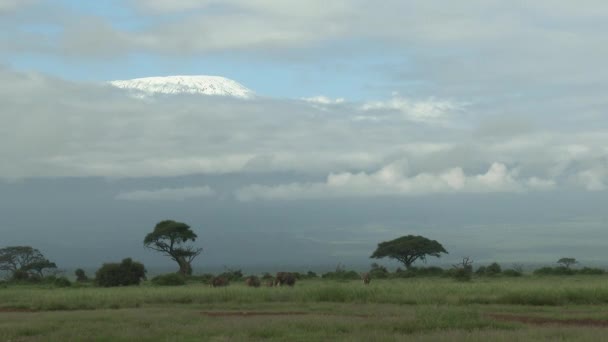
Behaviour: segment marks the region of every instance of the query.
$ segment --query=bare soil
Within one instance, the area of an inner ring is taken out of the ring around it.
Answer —
[[[36,310],[29,309],[25,308],[16,308],[4,307],[0,307],[0,313],[25,313],[36,312]]]
[[[304,312],[292,311],[280,312],[258,311],[204,311],[199,313],[202,315],[212,317],[228,317],[233,316],[240,317],[263,316],[284,316],[303,315],[307,315],[310,313]]]
[[[340,315],[328,313],[303,312],[299,311],[203,311],[199,313],[204,316],[213,317],[244,317],[267,316],[290,316],[311,315],[334,316],[341,316],[361,318],[369,318],[373,316],[368,315],[359,315],[355,314],[351,315]]]
[[[575,326],[602,327],[608,327],[608,320],[588,319],[560,319],[540,317],[523,316],[517,315],[493,313],[486,315],[492,318],[500,321],[517,322],[528,324],[537,325],[552,325]]]

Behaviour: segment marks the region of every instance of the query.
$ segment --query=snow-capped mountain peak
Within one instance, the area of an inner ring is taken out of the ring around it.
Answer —
[[[254,97],[254,92],[235,81],[219,76],[206,76],[202,75],[190,76],[185,76],[180,76],[152,77],[139,78],[127,80],[117,80],[108,82],[113,86],[127,90],[139,97],[145,97],[160,94],[194,94],[224,96],[229,96],[246,99]]]

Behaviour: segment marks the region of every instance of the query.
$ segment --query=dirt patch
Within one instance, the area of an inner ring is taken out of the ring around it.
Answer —
[[[16,308],[4,307],[0,307],[0,313],[27,313],[36,312],[36,310],[34,310],[26,308]]]
[[[333,316],[348,317],[365,318],[369,318],[373,316],[367,315],[342,315],[327,313],[304,312],[296,311],[287,311],[283,312],[267,311],[204,311],[199,314],[210,317],[245,317],[268,316],[297,316],[310,315]]]
[[[608,320],[588,319],[559,319],[539,317],[524,316],[505,314],[488,314],[487,316],[494,319],[503,321],[514,322],[518,322],[527,324],[540,325],[555,325],[597,327],[608,327]]]
[[[284,316],[303,315],[307,315],[310,313],[304,312],[291,311],[283,312],[277,312],[255,311],[204,311],[199,313],[202,315],[212,317],[229,317],[233,316],[240,317],[263,316]]]

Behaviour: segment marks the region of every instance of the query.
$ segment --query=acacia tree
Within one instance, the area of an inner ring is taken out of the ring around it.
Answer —
[[[57,268],[56,264],[50,261],[37,249],[27,246],[11,246],[0,249],[0,271],[5,271],[10,272],[12,277],[19,272],[24,272],[31,276],[34,275],[42,277],[45,269]]]
[[[575,258],[565,257],[564,258],[560,258],[557,262],[559,264],[568,269],[573,265],[577,263],[576,259]]]
[[[379,259],[386,257],[397,260],[405,265],[408,270],[414,262],[419,259],[426,262],[426,257],[429,256],[440,257],[441,253],[448,253],[440,243],[435,240],[430,240],[422,236],[406,235],[393,240],[379,243],[377,249],[370,257]]]
[[[179,273],[189,276],[192,272],[191,262],[201,253],[203,249],[188,245],[188,241],[194,242],[197,236],[187,224],[170,220],[165,220],[158,223],[152,232],[146,235],[144,242],[144,246],[151,249],[162,253],[178,263],[179,267]]]

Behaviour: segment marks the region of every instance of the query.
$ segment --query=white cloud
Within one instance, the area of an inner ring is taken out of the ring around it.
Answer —
[[[165,188],[153,190],[139,190],[120,193],[115,197],[117,200],[138,201],[182,201],[195,198],[201,198],[215,196],[215,191],[208,186],[204,186],[202,187],[193,187],[171,188]]]
[[[593,167],[593,168],[581,171],[576,175],[576,178],[580,184],[582,184],[587,190],[592,191],[601,191],[606,189],[606,181],[608,181],[608,170],[603,167]]]
[[[24,7],[31,6],[37,2],[39,2],[39,0],[0,0],[0,14],[3,12],[10,12]]]
[[[551,190],[555,188],[557,183],[553,180],[547,179],[543,179],[536,177],[532,177],[527,180],[526,184],[530,189],[539,190]]]
[[[413,101],[410,99],[402,97],[398,95],[394,95],[390,100],[384,101],[376,101],[364,103],[360,108],[364,111],[396,111],[402,114],[405,119],[413,121],[426,122],[430,123],[435,122],[444,122],[448,120],[448,116],[461,110],[461,106],[449,101],[436,100],[432,98],[422,101]]]
[[[462,168],[456,167],[436,173],[425,172],[414,174],[410,174],[407,163],[403,161],[398,161],[387,165],[372,173],[361,172],[357,173],[344,172],[330,174],[324,183],[294,183],[272,186],[252,185],[239,189],[236,193],[237,200],[248,201],[259,199],[268,200],[286,200],[316,198],[355,197],[370,197],[388,195],[399,195],[406,196],[436,193],[518,192],[550,188],[553,180],[547,180],[534,177],[529,180],[517,179],[518,170],[514,169],[509,169],[502,163],[493,163],[485,173],[466,175]]]
[[[608,184],[604,167],[608,134],[601,129],[602,118],[581,120],[587,126],[567,126],[568,130],[526,130],[516,134],[476,135],[476,113],[449,112],[453,106],[429,104],[446,102],[398,98],[407,104],[405,111],[379,105],[364,110],[361,103],[346,102],[327,106],[322,114],[305,101],[258,98],[245,102],[234,99],[199,96],[162,97],[140,102],[117,89],[102,85],[69,82],[34,73],[20,73],[0,68],[0,179],[17,179],[43,177],[106,177],[110,178],[165,177],[198,174],[231,174],[286,172],[294,175],[294,184],[242,191],[241,197],[289,197],[296,192],[301,197],[316,197],[328,192],[333,196],[367,196],[375,194],[422,194],[432,192],[520,191],[557,189],[566,184],[589,190],[604,190]],[[402,119],[410,108],[415,114],[418,108],[437,107],[448,124],[438,125]],[[325,182],[310,184],[300,179],[317,179],[321,175],[329,175]],[[266,191],[271,195],[257,195]]]
[[[308,97],[302,98],[302,100],[308,102],[316,104],[329,105],[336,104],[340,104],[345,102],[345,98],[338,98],[334,99],[324,96],[316,96],[312,97]]]

